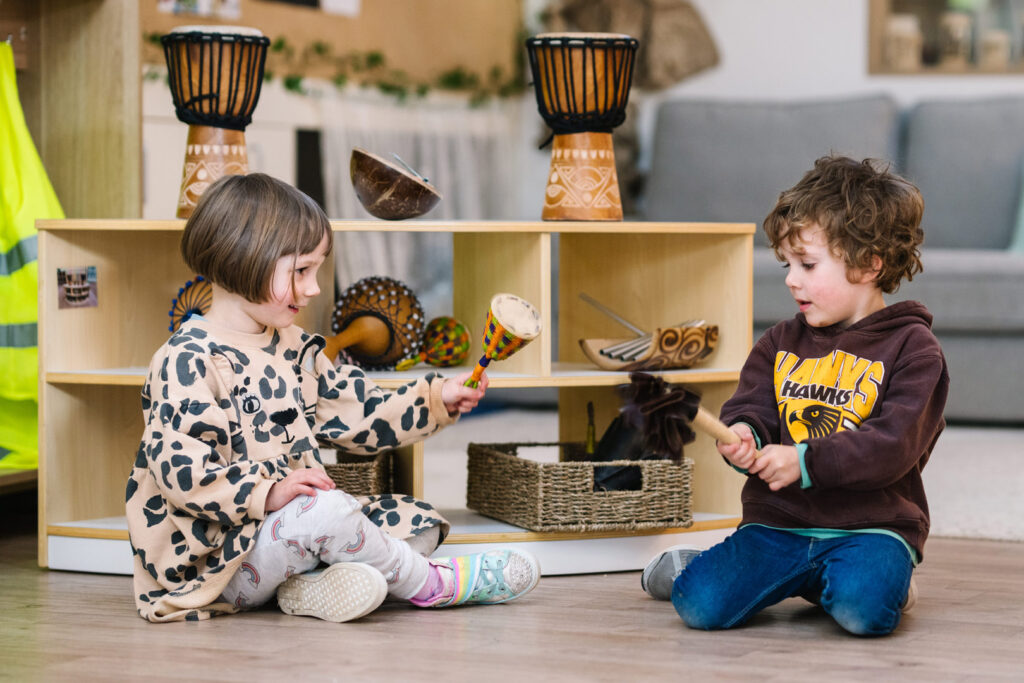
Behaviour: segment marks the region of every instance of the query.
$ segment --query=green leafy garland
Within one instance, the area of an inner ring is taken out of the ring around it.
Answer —
[[[331,45],[323,41],[315,41],[299,51],[282,36],[271,41],[268,52],[281,58],[276,61],[285,63],[286,73],[280,76],[284,89],[299,94],[308,94],[302,73],[312,67],[326,64],[333,67],[334,75],[329,79],[339,90],[351,83],[356,83],[365,88],[372,87],[402,103],[412,96],[420,98],[435,90],[467,94],[469,106],[480,106],[494,97],[505,98],[520,94],[526,89],[524,49],[517,51],[514,73],[506,74],[500,66],[495,66],[484,76],[460,66],[447,70],[430,82],[414,80],[401,70],[388,68],[385,53],[375,50],[362,52],[354,51],[335,56]],[[162,49],[159,32],[144,35],[145,41]],[[161,78],[161,72],[148,68],[145,73],[146,80]],[[264,80],[269,83],[278,75],[265,68]],[[526,38],[525,29],[519,29],[518,44],[522,44]]]

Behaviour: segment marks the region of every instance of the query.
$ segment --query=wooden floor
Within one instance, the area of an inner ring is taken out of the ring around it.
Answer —
[[[706,633],[686,629],[668,603],[651,601],[640,590],[638,572],[544,578],[534,592],[518,602],[503,605],[427,611],[392,602],[362,620],[341,625],[285,615],[273,609],[197,623],[149,624],[135,615],[129,577],[47,571],[36,567],[34,517],[22,511],[33,502],[21,494],[0,498],[0,680],[77,680],[312,681],[371,679],[397,681],[607,681],[727,679],[769,681],[815,680],[932,681],[993,679],[1024,680],[1024,544],[942,539],[929,541],[926,561],[916,573],[921,599],[894,635],[876,640],[847,636],[819,609],[793,598],[759,615],[746,627],[727,632]]]

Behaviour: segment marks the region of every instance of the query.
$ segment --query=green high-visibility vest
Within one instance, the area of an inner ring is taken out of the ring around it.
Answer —
[[[37,297],[39,279],[35,220],[41,218],[64,218],[63,213],[28,130],[18,96],[12,46],[0,41],[0,467],[34,468],[37,464],[37,445],[36,404],[38,392]]]

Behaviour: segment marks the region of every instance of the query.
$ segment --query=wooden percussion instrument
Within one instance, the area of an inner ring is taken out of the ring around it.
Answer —
[[[177,118],[189,126],[182,182],[176,217],[189,218],[199,198],[212,182],[224,175],[248,173],[244,129],[249,124],[260,94],[269,39],[256,29],[230,26],[188,26],[176,28],[161,38],[168,69],[168,77]]]
[[[424,329],[424,317],[422,307],[417,297],[404,283],[387,277],[373,276],[360,280],[349,287],[339,298],[332,319],[332,331],[337,334],[326,339],[325,355],[334,362],[340,350],[345,349],[354,362],[361,367],[371,370],[393,369],[399,360],[419,353]]]
[[[619,371],[657,370],[688,368],[708,357],[716,348],[719,336],[719,328],[702,320],[691,320],[669,327],[657,328],[653,334],[647,332],[626,320],[587,294],[580,292],[579,297],[620,324],[632,330],[637,336],[631,339],[580,339],[579,342],[585,356],[601,369]]]
[[[539,311],[530,303],[513,294],[501,293],[494,296],[490,303],[483,338],[484,354],[476,364],[471,377],[463,384],[470,387],[477,387],[483,372],[492,360],[504,360],[523,347],[541,333],[541,323]]]
[[[423,337],[421,350],[416,356],[403,360],[396,365],[396,370],[405,370],[423,361],[438,367],[449,367],[461,364],[468,357],[470,349],[470,334],[465,325],[454,318],[446,316],[442,316],[433,319],[427,324]]]
[[[212,304],[213,296],[212,285],[203,276],[197,275],[194,280],[188,280],[178,291],[177,297],[173,298],[171,308],[168,312],[171,320],[169,330],[173,332],[194,315],[203,315],[208,312]]]
[[[601,369],[619,371],[660,370],[688,368],[708,357],[717,347],[719,332],[718,325],[710,325],[702,321],[688,321],[675,326],[656,329],[654,333],[631,339],[581,339],[579,343],[586,357]]]
[[[350,161],[350,176],[356,196],[367,212],[376,217],[387,220],[401,220],[417,217],[429,212],[443,197],[424,177],[405,164],[398,156],[394,155],[399,166],[365,150],[357,147],[352,150]]]
[[[542,216],[543,220],[622,220],[623,215],[611,137],[612,129],[624,122],[638,41],[623,34],[588,33],[546,33],[527,39],[526,44],[532,72],[539,112],[554,134],[551,163]]]

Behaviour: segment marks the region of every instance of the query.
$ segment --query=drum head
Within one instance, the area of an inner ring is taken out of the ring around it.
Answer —
[[[551,32],[537,34],[534,38],[546,40],[564,40],[569,41],[573,40],[594,39],[614,40],[631,39],[630,35],[618,33],[597,33],[575,32]]]
[[[182,26],[173,28],[169,33],[194,33],[251,36],[261,37],[263,34],[259,29],[251,27],[220,25],[191,25],[189,26]]]
[[[524,340],[531,340],[539,335],[541,328],[541,323],[539,311],[532,304],[513,294],[501,293],[493,297],[490,304],[491,313],[505,329],[517,337]]]

